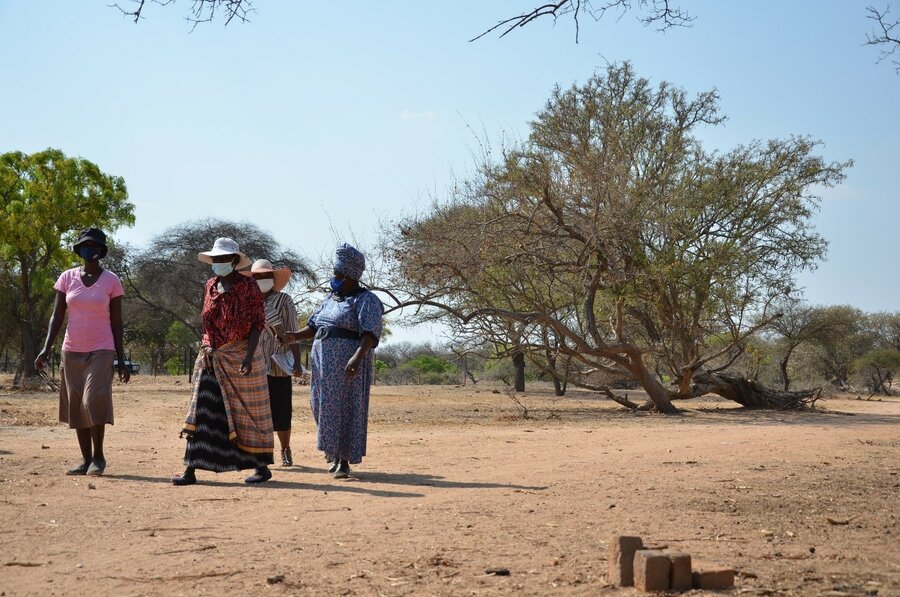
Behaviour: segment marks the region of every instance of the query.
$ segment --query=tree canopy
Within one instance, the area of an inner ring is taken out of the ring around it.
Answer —
[[[30,155],[22,152],[10,152],[0,155],[0,272],[5,295],[16,296],[16,303],[4,303],[5,309],[14,309],[14,314],[6,316],[17,322],[22,361],[18,373],[33,376],[33,363],[54,295],[52,287],[59,273],[76,262],[77,258],[71,249],[71,242],[83,228],[98,227],[110,232],[134,223],[134,207],[129,201],[124,179],[104,173],[96,164],[82,158],[69,157],[57,149],[48,149]]]
[[[722,355],[739,355],[745,339],[772,321],[772,302],[790,292],[797,272],[813,267],[825,252],[826,242],[811,228],[810,219],[819,201],[814,191],[840,182],[849,163],[830,163],[814,153],[820,144],[805,137],[750,142],[724,153],[706,151],[695,135],[698,128],[722,123],[715,91],[690,95],[665,81],[654,87],[627,63],[608,67],[581,85],[556,90],[531,124],[528,140],[484,161],[477,176],[461,182],[453,195],[390,229],[384,255],[395,261],[394,276],[384,284],[397,305],[426,305],[471,326],[512,325],[524,350],[544,350],[551,331],[555,353],[573,358],[580,365],[573,382],[592,388],[591,375],[604,373],[637,379],[661,411],[672,412],[671,398],[692,397],[694,376]],[[663,386],[666,380],[676,384],[671,392]]]
[[[128,256],[121,268],[128,300],[139,303],[149,310],[151,318],[163,316],[169,323],[178,321],[198,339],[201,335],[200,312],[202,308],[205,283],[212,276],[208,265],[198,260],[197,253],[208,250],[218,237],[228,237],[237,241],[241,250],[253,260],[262,258],[267,259],[277,268],[286,267],[294,272],[293,284],[303,281],[314,283],[316,279],[314,271],[301,256],[284,247],[269,233],[250,223],[207,219],[174,226],[154,237],[145,248]],[[155,330],[154,337],[164,339],[169,332],[169,325]]]

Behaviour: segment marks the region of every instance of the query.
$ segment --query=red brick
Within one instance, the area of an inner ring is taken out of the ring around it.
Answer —
[[[669,559],[671,563],[671,567],[669,585],[670,589],[678,591],[684,591],[692,589],[692,566],[690,553],[667,553]]]
[[[651,550],[638,550],[635,554],[633,567],[634,571],[634,586],[643,591],[666,591],[669,586],[671,563],[667,555],[661,551]]]
[[[608,551],[608,583],[620,586],[633,586],[633,564],[635,552],[643,547],[642,538],[631,536],[613,536],[609,542]]]
[[[696,588],[714,590],[728,589],[734,587],[735,570],[727,568],[708,568],[699,570],[693,572],[693,586]]]

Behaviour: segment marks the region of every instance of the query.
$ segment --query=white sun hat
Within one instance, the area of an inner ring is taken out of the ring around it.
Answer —
[[[226,237],[216,238],[212,250],[198,253],[198,259],[203,263],[213,264],[213,257],[225,255],[237,255],[241,258],[239,262],[235,267],[236,270],[241,270],[246,268],[251,265],[251,260],[244,253],[240,252],[238,243],[232,239]]]

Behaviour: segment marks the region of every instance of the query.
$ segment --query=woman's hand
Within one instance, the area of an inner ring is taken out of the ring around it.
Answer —
[[[294,365],[292,375],[295,377],[302,377],[303,373],[302,365],[299,363],[299,359],[297,360],[296,360]]]
[[[248,354],[243,361],[240,368],[240,374],[243,376],[247,376],[252,372],[253,368],[252,364],[253,360],[253,354]]]
[[[35,369],[39,371],[43,369],[45,365],[46,360],[49,354],[49,349],[45,348],[38,354],[35,360],[34,365]]]
[[[209,346],[201,346],[198,354],[198,358],[202,359],[203,367],[205,369],[213,368],[212,350]]]
[[[345,374],[349,377],[354,377],[361,366],[363,361],[364,357],[358,350],[349,361],[345,367]]]
[[[123,361],[125,359],[119,359],[118,370],[119,376],[119,380],[123,383],[127,384],[130,379],[130,373],[127,367]]]

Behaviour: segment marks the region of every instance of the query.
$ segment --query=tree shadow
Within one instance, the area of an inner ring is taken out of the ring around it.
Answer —
[[[683,411],[695,418],[742,425],[774,425],[799,426],[808,425],[812,426],[873,425],[887,425],[894,426],[900,424],[900,415],[853,412],[845,412],[825,407],[806,410],[777,410],[753,409],[740,406],[719,408],[713,407],[697,407]]]
[[[425,497],[425,494],[417,493],[369,489],[341,481],[334,484],[324,484],[283,481],[276,478],[264,483],[253,485],[231,481],[219,482],[208,476],[204,479],[202,471],[198,477],[197,486],[246,488],[251,486],[262,491],[283,490],[301,490],[327,492],[364,494],[376,497],[395,498],[418,498]],[[171,485],[171,479],[167,477],[153,477],[137,475],[120,475],[106,474],[105,478],[118,481],[131,481]],[[173,490],[181,489],[173,486]],[[349,480],[354,480],[352,476]]]

